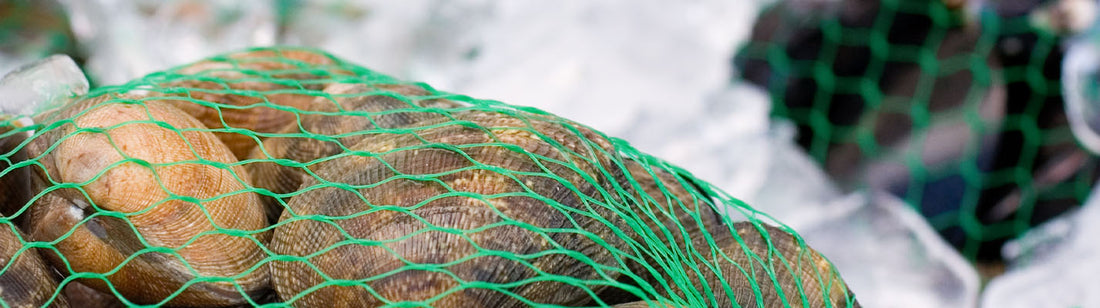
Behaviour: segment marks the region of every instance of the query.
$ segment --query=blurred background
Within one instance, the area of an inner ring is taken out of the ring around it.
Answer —
[[[1100,169],[1094,149],[1100,149],[1100,91],[1096,0],[704,0],[672,2],[612,0],[521,1],[479,0],[340,1],[94,0],[0,0],[0,74],[55,53],[74,58],[94,86],[115,84],[210,56],[253,46],[292,45],[315,47],[388,75],[427,83],[444,91],[540,108],[591,126],[681,166],[788,225],[836,264],[861,303],[868,307],[1041,307],[1100,306],[1100,245],[1100,210],[1091,197]]]

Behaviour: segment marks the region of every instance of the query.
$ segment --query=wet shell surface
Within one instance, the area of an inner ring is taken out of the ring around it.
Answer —
[[[236,157],[243,159],[255,148],[266,133],[274,133],[296,120],[297,110],[309,110],[316,97],[332,78],[352,74],[335,66],[337,61],[323,54],[298,50],[258,50],[233,54],[203,61],[181,68],[176,72],[184,76],[158,85],[165,89],[165,94],[180,96],[189,99],[165,99],[171,104],[200,120],[206,126],[213,129],[234,130],[214,132],[230,149]]]
[[[351,149],[352,153],[319,164],[315,177],[307,178],[301,193],[291,198],[273,237],[271,248],[277,254],[301,257],[301,261],[277,261],[272,264],[273,281],[280,299],[298,307],[379,306],[391,302],[424,301],[436,307],[503,307],[526,306],[533,303],[571,305],[589,302],[593,297],[585,290],[601,290],[602,273],[614,279],[619,273],[599,267],[619,268],[613,250],[625,249],[625,243],[611,231],[623,227],[609,204],[620,204],[598,191],[612,191],[611,180],[619,176],[610,165],[610,144],[590,130],[567,123],[552,122],[535,115],[514,116],[491,112],[467,111],[453,113],[456,121],[403,134],[393,133],[368,135]],[[580,285],[547,280],[546,276],[577,280]]]
[[[38,157],[42,166],[34,168],[33,184],[37,192],[49,188],[32,206],[27,229],[30,238],[39,241],[56,241],[57,253],[46,253],[48,259],[67,276],[69,266],[76,272],[103,273],[114,272],[103,279],[82,279],[78,281],[102,292],[116,291],[131,302],[142,304],[160,303],[187,284],[192,283],[166,303],[173,306],[223,306],[245,303],[245,297],[262,292],[270,279],[260,262],[265,256],[260,245],[270,234],[256,231],[266,227],[262,206],[256,194],[246,191],[248,175],[221,141],[204,129],[199,121],[167,103],[152,101],[137,103],[130,98],[101,96],[78,101],[37,119],[47,127],[27,145],[29,157]]]
[[[16,227],[8,223],[0,223],[0,269],[8,267],[0,273],[0,302],[9,307],[69,307],[68,303],[62,295],[53,296],[58,287],[55,274],[43,261],[36,249],[30,248],[20,251],[24,246],[24,242],[29,240]]]
[[[261,161],[246,165],[256,187],[267,189],[277,194],[286,194],[296,191],[308,175],[307,169],[313,169],[313,162],[343,152],[376,130],[400,128],[424,121],[447,119],[444,113],[434,113],[427,108],[458,108],[458,103],[440,99],[421,99],[429,92],[415,85],[400,85],[332,84],[323,91],[333,98],[321,97],[310,107],[312,112],[301,115],[301,120],[288,123],[279,133],[286,137],[271,137],[264,140],[262,147],[257,147],[248,158]],[[273,198],[264,199],[271,221],[276,221],[283,211],[283,205]],[[289,165],[275,159],[285,159],[305,164],[301,167]]]

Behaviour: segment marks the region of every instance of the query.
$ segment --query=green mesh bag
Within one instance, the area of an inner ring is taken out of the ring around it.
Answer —
[[[537,110],[437,91],[427,85],[396,80],[314,50],[273,47],[222,55],[115,86],[102,87],[35,114],[33,126],[4,121],[1,214],[4,267],[0,275],[0,297],[5,306],[44,305],[285,306],[308,307],[382,306],[491,307],[535,306],[793,307],[855,307],[859,305],[832,265],[788,228],[689,173],[580,124]]]
[[[972,260],[997,261],[1004,241],[1021,235],[1032,227],[1082,204],[1096,181],[1098,162],[1076,144],[1066,121],[1061,92],[1062,40],[1055,32],[1034,23],[1038,1],[989,1],[975,14],[958,7],[959,1],[917,0],[834,1],[785,1],[765,9],[758,18],[750,41],[733,60],[745,80],[766,87],[773,97],[773,116],[794,122],[798,129],[798,141],[845,189],[879,188],[897,194],[926,217],[942,236]]]

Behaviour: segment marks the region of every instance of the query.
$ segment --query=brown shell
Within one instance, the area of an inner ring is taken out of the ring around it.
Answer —
[[[296,111],[278,109],[273,106],[283,106],[307,111],[320,90],[335,76],[353,74],[336,66],[337,62],[326,55],[302,50],[262,50],[237,53],[214,59],[203,61],[178,69],[176,73],[185,75],[157,86],[169,89],[178,87],[184,92],[176,94],[211,103],[218,104],[217,108],[183,99],[173,99],[165,100],[198,119],[207,127],[215,129],[242,129],[253,133],[227,132],[214,132],[227,145],[235,156],[241,159],[247,156],[258,143],[256,133],[274,133],[296,120]]]
[[[424,110],[424,107],[439,108],[452,108],[460,106],[452,101],[437,99],[420,99],[428,91],[413,85],[333,84],[325,89],[325,93],[333,96],[333,102],[322,96],[310,108],[315,112],[326,112],[302,114],[300,125],[296,122],[285,126],[279,133],[284,134],[304,134],[296,137],[273,137],[265,139],[262,147],[257,147],[248,158],[264,160],[246,165],[256,187],[267,189],[278,194],[287,194],[297,190],[307,175],[305,168],[285,165],[275,162],[270,159],[287,159],[302,163],[307,163],[337,154],[354,145],[377,129],[398,128],[433,119],[445,119],[444,115]],[[282,213],[283,207],[277,200],[265,197],[264,202],[267,207],[270,220],[274,222]],[[336,136],[333,141],[322,140],[316,136]],[[332,115],[338,111],[341,115]]]
[[[0,138],[0,158],[9,153],[6,160],[0,159],[0,173],[6,172],[8,173],[0,175],[0,214],[17,219],[14,215],[26,205],[30,198],[30,188],[29,184],[30,168],[25,167],[23,168],[12,169],[11,161],[16,163],[27,159],[25,153],[17,148],[25,141],[26,137],[23,132],[12,132],[13,126],[0,126],[0,136],[10,134],[6,137]]]
[[[834,307],[846,307],[849,298],[855,307],[859,306],[832,265],[817,252],[801,244],[793,235],[772,226],[761,225],[765,233],[760,233],[753,224],[746,222],[735,223],[734,228],[742,242],[731,235],[728,227],[722,224],[721,219],[702,192],[689,193],[696,188],[689,182],[682,182],[671,173],[653,166],[648,171],[643,164],[627,159],[624,164],[630,175],[637,184],[636,188],[650,197],[641,202],[635,213],[646,228],[636,230],[654,230],[653,234],[645,235],[634,233],[638,243],[654,243],[668,247],[642,247],[651,251],[656,248],[684,251],[689,248],[708,258],[708,264],[685,262],[683,270],[700,294],[715,294],[715,302],[707,302],[705,306],[716,307],[732,307],[735,300],[742,307],[757,307],[757,299],[752,286],[757,285],[760,290],[763,307],[826,307],[828,302]],[[651,303],[644,301],[620,303],[633,295],[617,289],[608,289],[600,295],[603,301],[619,307],[649,307]],[[650,271],[634,263],[629,265],[634,273],[659,290],[663,289]],[[642,258],[660,271],[664,270],[647,254]],[[770,267],[775,271],[777,279],[771,280],[765,268]],[[674,284],[670,284],[672,291],[680,296],[686,295]],[[710,266],[718,266],[720,274],[709,270]],[[777,290],[781,290],[787,296],[785,303]],[[831,286],[828,292],[822,292],[822,285]],[[769,255],[769,241],[776,249]],[[745,252],[742,245],[754,254],[753,258]],[[693,270],[702,270],[702,280]],[[807,298],[806,304],[800,299],[803,292]],[[668,289],[660,294],[668,297]],[[708,240],[708,235],[714,242],[713,246]]]
[[[26,147],[31,157],[42,155],[40,168],[35,168],[34,184],[37,192],[55,183],[76,183],[80,188],[64,188],[49,191],[32,205],[28,231],[31,238],[40,241],[56,241],[57,254],[48,252],[47,257],[58,268],[65,269],[70,265],[75,272],[104,273],[118,269],[107,277],[111,286],[130,301],[141,304],[158,303],[196,277],[233,277],[232,281],[205,281],[192,284],[169,301],[168,305],[221,306],[244,303],[244,297],[263,291],[269,280],[267,272],[257,265],[265,256],[258,243],[268,239],[269,233],[250,232],[266,227],[262,206],[254,193],[245,192],[248,176],[227,148],[212,134],[203,130],[200,122],[168,104],[155,101],[131,104],[99,97],[79,101],[42,118],[73,120],[44,132]],[[82,284],[109,293],[107,282],[99,279],[81,279]],[[124,264],[125,259],[148,247],[172,248],[174,253],[144,251]],[[97,215],[84,221],[101,209],[126,216],[120,217]],[[232,235],[221,233],[199,234],[220,229],[239,231]],[[147,121],[155,121],[173,128],[167,128]],[[92,129],[77,132],[77,127]],[[123,161],[125,155],[135,161]]]
[[[679,308],[688,308],[688,306],[669,304],[652,303],[648,303],[645,301],[637,301],[633,302],[626,303],[613,305],[612,307],[619,308],[643,308],[656,307]]]
[[[12,225],[7,223],[0,223],[0,270],[7,265],[7,270],[0,272],[0,301],[10,307],[67,307],[68,303],[63,296],[54,297],[54,293],[59,287],[54,272],[45,265],[36,249],[28,249],[21,252],[19,250],[24,247],[24,242],[29,240],[16,228]]]
[[[682,247],[688,242],[705,234],[720,230],[724,232],[728,229],[723,226],[718,214],[713,207],[713,200],[709,200],[707,196],[695,189],[691,182],[681,182],[680,178],[665,170],[657,167],[651,167],[647,170],[645,166],[632,160],[625,160],[624,163],[633,180],[638,184],[636,190],[645,193],[648,198],[641,199],[636,212],[640,220],[646,224],[646,229],[654,231],[656,236],[664,242],[674,242],[678,247]],[[647,215],[646,212],[652,213],[653,216]]]
[[[685,263],[683,270],[698,293],[704,296],[713,295],[714,299],[704,298],[706,307],[734,307],[733,302],[742,307],[850,307],[860,307],[836,270],[822,255],[800,242],[791,234],[772,226],[747,222],[738,222],[733,225],[737,238],[726,232],[716,232],[713,246],[701,238],[695,241],[696,250],[707,262]],[[684,296],[684,290],[679,289],[676,284],[670,284],[671,290],[680,296]],[[643,304],[635,302],[620,307],[637,307]],[[712,267],[719,268],[718,272],[712,271]],[[702,275],[695,273],[697,268]],[[774,279],[769,272],[774,273]]]
[[[347,155],[319,164],[316,178],[308,178],[301,194],[290,198],[289,207],[277,228],[270,248],[280,255],[307,256],[304,261],[279,261],[272,263],[273,281],[280,298],[294,306],[315,307],[379,306],[389,301],[427,301],[437,307],[500,307],[527,306],[520,297],[535,303],[573,305],[592,300],[586,289],[600,291],[602,284],[575,285],[532,279],[542,275],[557,275],[590,281],[603,281],[598,265],[618,268],[613,250],[625,249],[625,243],[611,231],[623,226],[606,204],[618,204],[597,189],[612,191],[610,179],[620,176],[610,169],[610,143],[588,130],[571,124],[545,121],[534,115],[512,116],[489,112],[467,111],[453,114],[458,122],[417,130],[415,134],[384,133],[368,135],[352,149],[363,155]],[[363,281],[367,287],[326,285],[327,278]],[[323,215],[324,220],[298,219],[303,215]],[[485,284],[481,286],[464,286],[460,281]],[[605,274],[613,279],[620,273],[606,270]],[[319,284],[324,287],[304,293]],[[602,223],[592,215],[605,217]]]
[[[64,294],[68,301],[74,303],[79,303],[81,308],[123,308],[127,306],[112,294],[101,292],[88,286],[83,284],[75,280],[66,284],[63,288]]]
[[[634,185],[632,191],[643,193],[635,195],[633,216],[645,227],[626,230],[642,251],[651,253],[643,253],[639,256],[646,264],[655,265],[654,251],[669,249],[684,249],[688,243],[702,239],[704,235],[716,232],[728,232],[728,227],[722,224],[721,218],[712,205],[714,201],[697,189],[689,180],[680,178],[657,166],[646,166],[634,160],[624,160],[623,163]],[[653,273],[640,263],[632,261],[627,263],[628,268],[642,280],[638,281],[624,275],[622,282],[636,286],[643,283],[655,286],[659,285]],[[606,304],[616,304],[640,300],[636,295],[618,288],[608,288],[598,296]],[[593,302],[589,305],[599,305]]]

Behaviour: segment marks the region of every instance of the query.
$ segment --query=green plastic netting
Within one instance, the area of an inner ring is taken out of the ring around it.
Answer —
[[[833,266],[786,227],[691,174],[632,148],[628,143],[542,111],[438,91],[425,84],[400,81],[310,49],[260,48],[214,57],[115,86],[100,87],[35,116],[33,126],[3,121],[2,219],[0,293],[4,306],[39,305],[295,306],[312,307],[376,306],[499,307],[521,306],[814,307],[854,307],[859,306]]]
[[[767,88],[773,98],[773,117],[791,120],[798,128],[798,142],[846,189],[872,188],[888,190],[905,199],[969,259],[986,261],[1000,259],[1002,243],[1055,216],[1081,205],[1098,176],[1096,159],[1077,145],[1066,121],[1061,92],[1062,38],[1051,20],[1043,23],[1040,1],[984,1],[978,10],[967,11],[957,6],[965,1],[913,0],[851,1],[783,1],[764,10],[757,21],[750,41],[733,59],[744,79]]]

